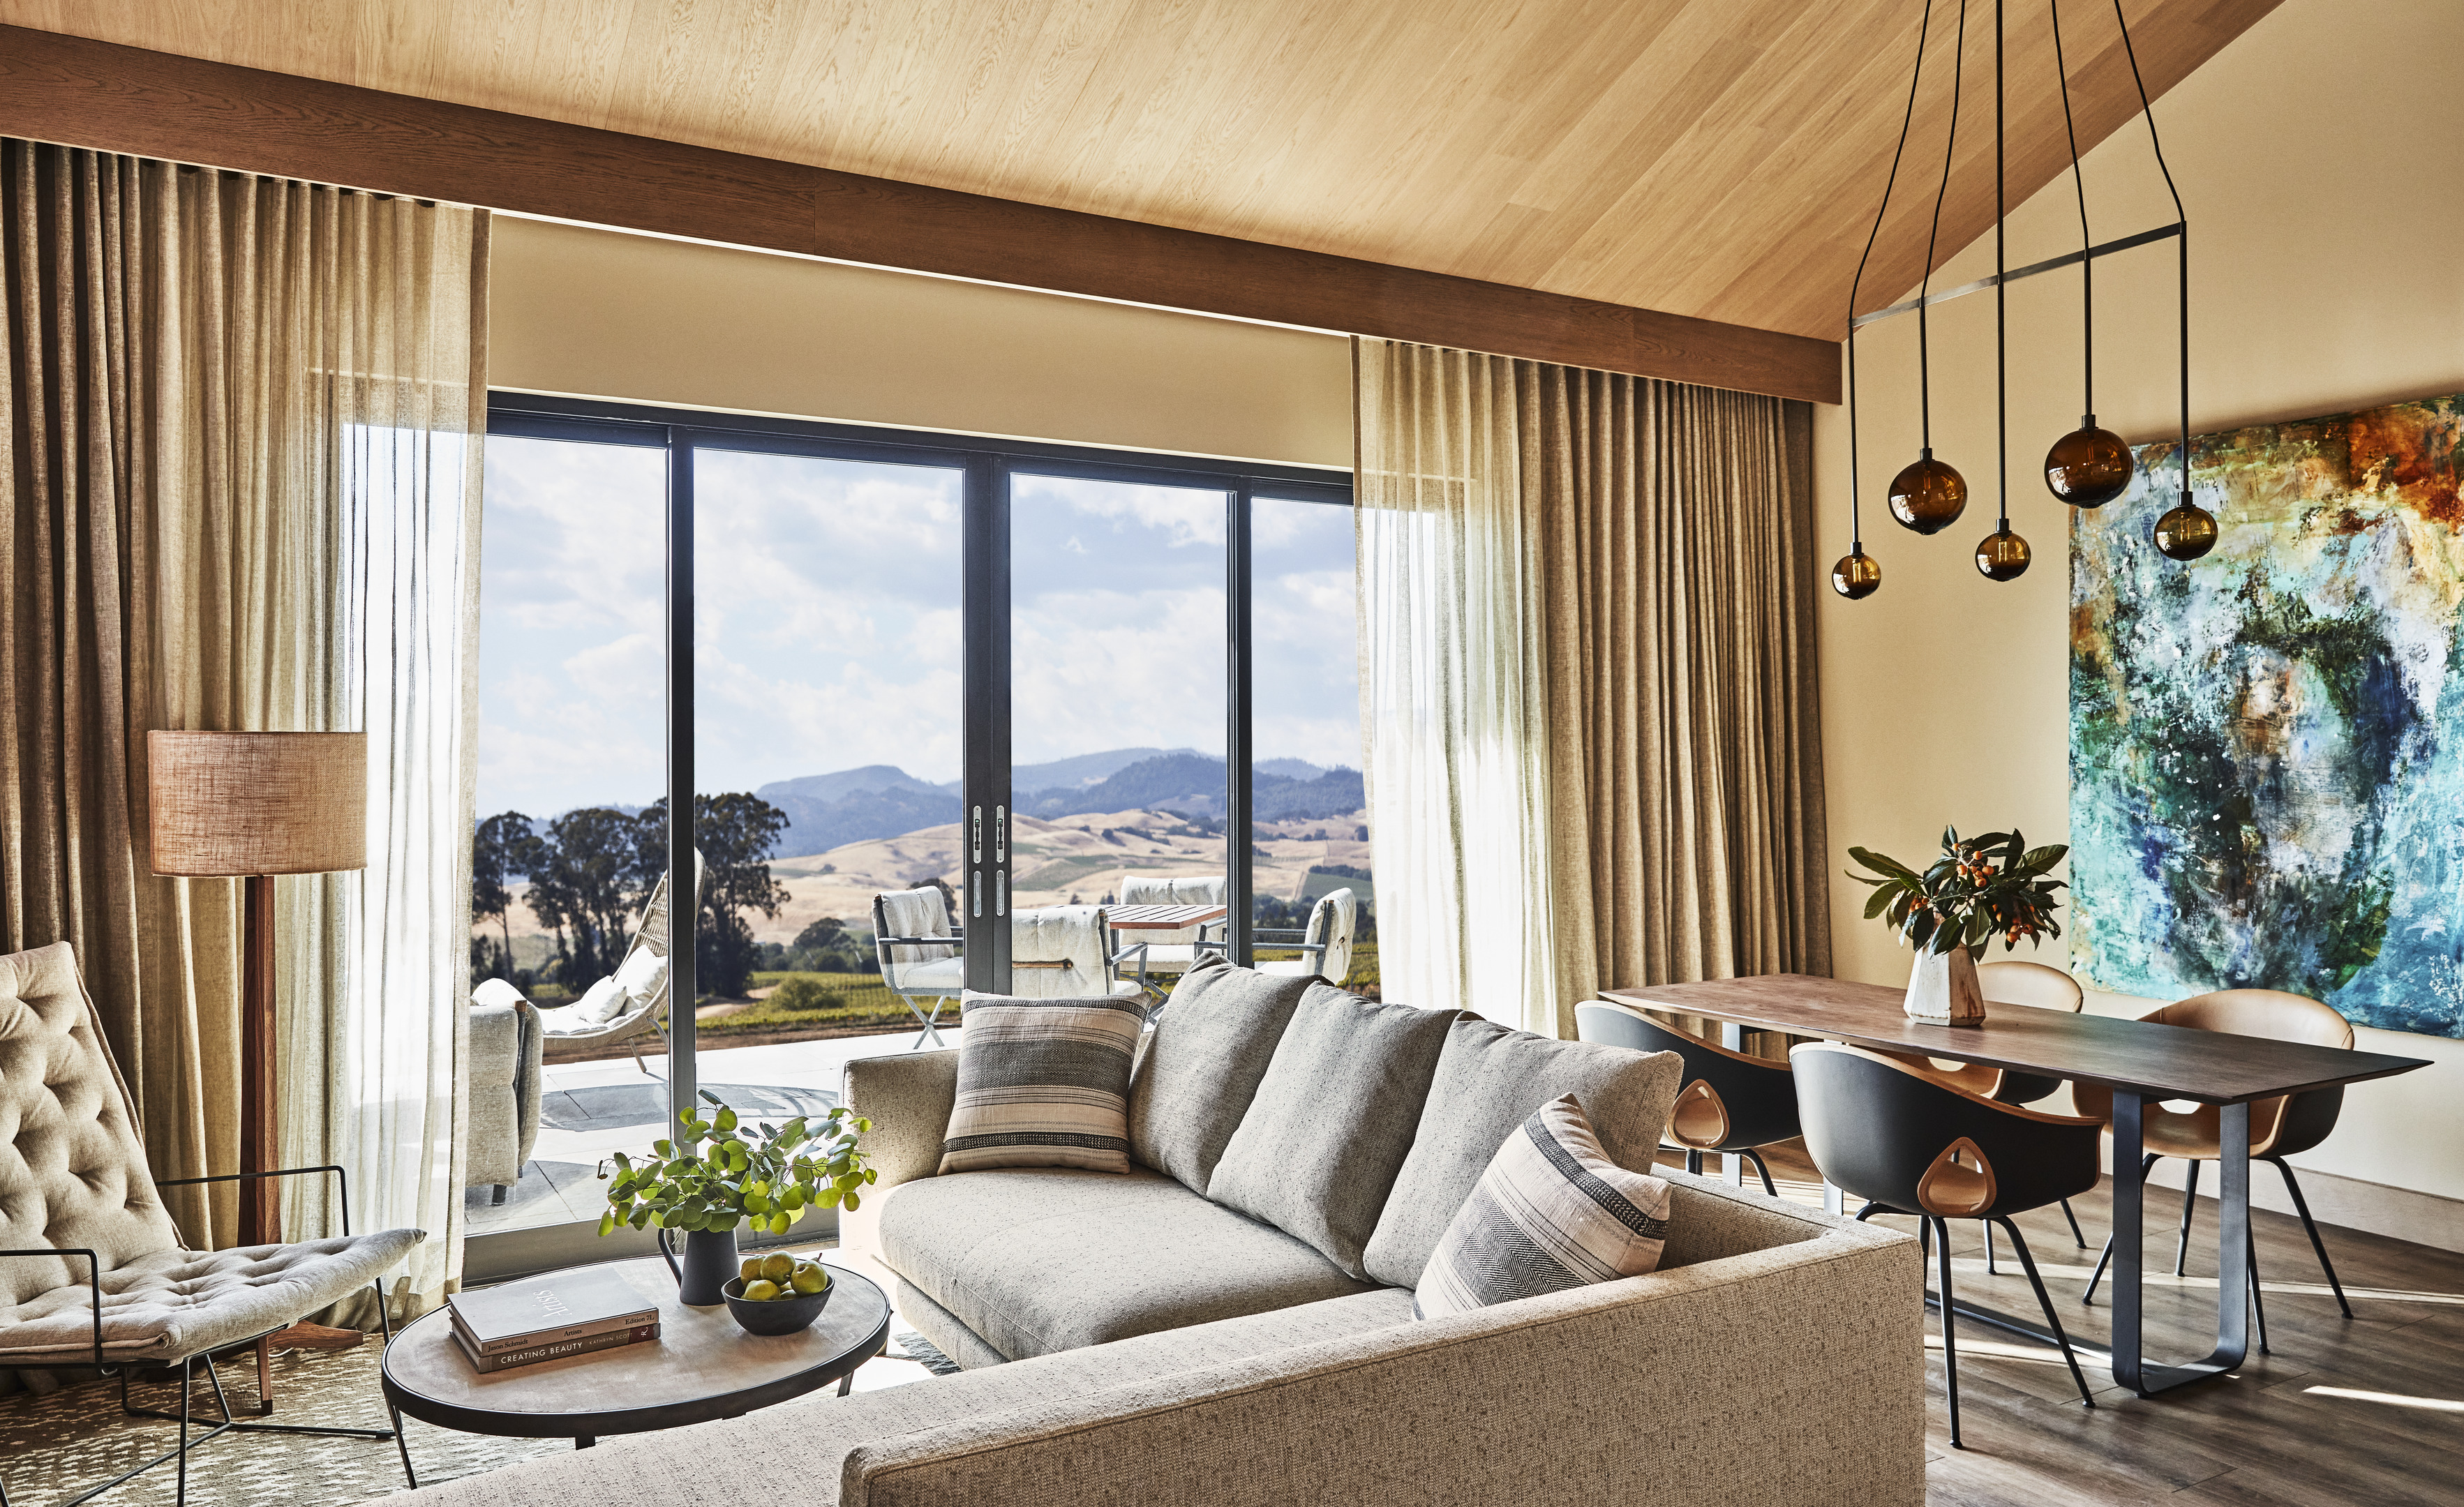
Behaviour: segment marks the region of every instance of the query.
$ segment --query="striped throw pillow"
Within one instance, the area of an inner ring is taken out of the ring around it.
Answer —
[[[1127,1096],[1134,1055],[1144,1022],[1143,1009],[1135,998],[1032,999],[982,995],[964,1000],[957,1098],[938,1170],[942,1174],[1000,1168],[1062,1167],[1125,1173],[1129,1170]]]
[[[1624,1169],[1608,1158],[1574,1095],[1543,1105],[1510,1133],[1444,1233],[1420,1278],[1414,1303],[1416,1317],[1430,1318],[1649,1272],[1658,1265],[1667,1227],[1671,1185],[1660,1178]]]

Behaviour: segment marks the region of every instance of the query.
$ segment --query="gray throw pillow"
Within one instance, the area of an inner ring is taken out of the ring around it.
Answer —
[[[1415,1286],[1445,1232],[1507,1137],[1541,1106],[1570,1093],[1578,1097],[1607,1155],[1619,1166],[1639,1171],[1650,1168],[1683,1075],[1682,1059],[1672,1053],[1648,1054],[1604,1044],[1554,1040],[1467,1015],[1451,1025],[1417,1132],[1365,1251],[1365,1275],[1389,1285]]]
[[[1245,1115],[1226,1147],[1205,1191],[1211,1200],[1266,1222],[1313,1247],[1350,1275],[1362,1276],[1364,1249],[1411,1145],[1454,1014],[1375,1003],[1315,981],[1299,1001]]]
[[[1185,973],[1157,1017],[1132,1080],[1128,1113],[1131,1154],[1139,1164],[1165,1173],[1202,1195],[1225,1148],[1250,1104],[1297,1004],[1313,979],[1272,977],[1210,959]]]

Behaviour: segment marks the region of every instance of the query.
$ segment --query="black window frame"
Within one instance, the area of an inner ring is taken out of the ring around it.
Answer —
[[[1351,470],[1132,450],[494,390],[489,393],[487,434],[659,449],[667,458],[666,725],[671,894],[691,894],[693,802],[677,795],[693,788],[693,455],[705,448],[955,470],[962,472],[963,775],[962,834],[967,860],[959,897],[968,929],[967,984],[985,993],[1006,990],[1011,938],[1006,921],[1011,877],[1007,833],[1010,810],[1010,478],[1022,474],[1218,491],[1226,496],[1227,677],[1225,833],[1227,940],[1234,962],[1250,962],[1253,914],[1251,503],[1258,498],[1353,507]],[[671,1033],[671,1108],[679,1115],[693,1103],[698,1084],[690,1010]],[[697,998],[693,948],[671,945],[671,997]],[[686,906],[679,934],[690,937],[699,907]]]

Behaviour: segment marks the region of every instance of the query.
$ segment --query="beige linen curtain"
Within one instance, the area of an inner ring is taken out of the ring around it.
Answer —
[[[1355,358],[1362,689],[1385,994],[1407,1004],[1466,1008],[1546,1035],[1572,1036],[1573,1005],[1608,987],[1829,968],[1823,800],[1813,630],[1815,568],[1810,490],[1810,409],[1780,400],[1401,342],[1361,340]]]
[[[414,1299],[441,1298],[459,1268],[458,1100],[469,852],[487,224],[480,212],[9,140],[0,143],[0,423],[11,440],[0,489],[0,949],[71,940],[135,1097],[158,1176],[231,1171],[237,1141],[237,883],[153,878],[145,847],[147,729],[363,730],[370,734],[370,863],[364,873],[281,879],[276,886],[281,1163],[348,1168],[354,1230],[410,1224],[431,1233],[406,1277]],[[173,1202],[192,1244],[229,1244],[236,1230],[229,1190]],[[287,1234],[319,1235],[341,1223],[322,1180],[300,1179],[285,1194]]]

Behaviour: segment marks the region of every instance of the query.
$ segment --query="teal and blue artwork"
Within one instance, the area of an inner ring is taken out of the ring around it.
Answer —
[[[2166,999],[2229,987],[2277,988],[2323,999],[2361,1026],[2464,1037],[2464,499],[2459,499],[2464,398],[2445,397],[2362,412],[2192,437],[2192,492],[2222,525],[2213,552],[2186,566],[2156,552],[2148,529],[2180,494],[2179,448],[2170,443],[2141,448],[2132,490],[2101,511],[2074,511],[2071,527],[2071,816],[2074,968],[2096,988]]]

